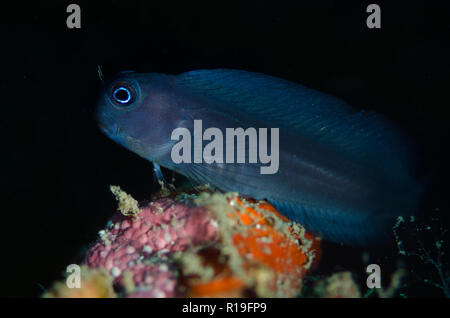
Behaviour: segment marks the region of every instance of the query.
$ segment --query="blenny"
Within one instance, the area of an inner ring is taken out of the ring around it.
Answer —
[[[147,160],[183,175],[196,183],[209,184],[223,191],[234,191],[246,196],[269,201],[285,216],[304,225],[306,229],[329,240],[351,245],[377,245],[389,240],[396,217],[414,215],[424,186],[414,176],[414,158],[407,141],[388,120],[373,112],[356,110],[342,100],[289,81],[267,75],[237,70],[217,69],[192,71],[176,75],[149,73],[121,72],[104,85],[98,102],[97,117],[101,128],[109,137]],[[249,163],[247,151],[245,163],[174,163],[170,152],[177,141],[171,138],[174,129],[185,128],[193,132],[194,120],[201,120],[204,127],[215,127],[225,132],[226,128],[279,128],[279,169],[274,174],[260,174],[261,163]]]

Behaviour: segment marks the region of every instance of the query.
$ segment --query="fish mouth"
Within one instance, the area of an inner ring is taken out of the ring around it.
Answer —
[[[103,133],[112,140],[120,144],[126,148],[132,151],[141,156],[145,157],[146,153],[146,148],[143,141],[133,136],[128,134],[121,129],[119,125],[111,120],[106,116],[102,118],[102,120],[97,122],[97,126],[101,131]]]
[[[118,125],[115,124],[111,126],[107,126],[101,123],[99,123],[98,126],[101,131],[107,136],[113,140],[116,140],[120,130]]]
[[[100,123],[99,122],[98,127],[101,131],[107,135],[112,135],[112,131],[109,129],[104,125]]]
[[[95,120],[97,123],[98,128],[105,134],[110,137],[117,135],[119,128],[113,117],[112,117],[107,113],[97,110],[96,114],[95,115]]]

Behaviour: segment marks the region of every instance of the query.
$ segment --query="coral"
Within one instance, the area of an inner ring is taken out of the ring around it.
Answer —
[[[366,299],[375,290],[379,298],[390,298],[394,297],[394,296],[401,287],[402,283],[402,280],[406,274],[405,270],[400,268],[395,271],[391,276],[391,280],[390,285],[386,288],[380,287],[382,288],[373,288],[365,295]]]
[[[121,189],[119,186],[110,186],[110,188],[111,192],[115,195],[116,199],[118,202],[118,209],[123,215],[128,216],[136,216],[140,211],[138,206],[138,202],[130,195],[123,191]]]
[[[182,204],[177,204],[173,199],[163,198],[153,202],[148,206],[143,208],[131,217],[118,212],[113,216],[105,230],[100,231],[100,240],[89,249],[85,261],[89,267],[99,267],[104,268],[110,272],[119,284],[124,285],[123,281],[126,271],[131,276],[130,280],[133,284],[128,284],[128,292],[137,288],[141,289],[140,296],[145,286],[145,294],[154,297],[170,297],[175,296],[176,277],[172,267],[171,261],[168,256],[178,251],[184,251],[192,245],[198,245],[205,244],[215,239],[216,229],[204,208]]]
[[[68,288],[65,282],[56,282],[49,291],[46,291],[42,296],[46,298],[112,298],[117,296],[113,289],[113,277],[106,270],[101,268],[97,269],[92,269],[86,266],[81,266],[80,275],[81,273],[80,288]]]
[[[325,279],[318,282],[315,287],[315,293],[321,297],[326,298],[360,298],[361,294],[358,286],[353,279],[351,272],[340,272],[336,273]]]
[[[200,193],[172,193],[170,197],[156,198],[149,204],[139,208],[136,200],[116,187],[111,189],[119,202],[119,211],[112,216],[105,229],[99,232],[99,239],[90,247],[85,257],[85,268],[106,270],[110,276],[109,287],[114,286],[120,297],[173,297],[178,296],[201,297],[219,297],[270,296],[291,297],[297,295],[302,287],[302,279],[313,267],[319,259],[320,239],[305,232],[304,228],[298,224],[291,222],[281,215],[267,202],[241,198],[235,193],[220,194],[204,187]],[[63,293],[49,295],[65,297]]]
[[[304,232],[303,228],[289,221],[277,212],[273,206],[263,201],[258,202],[248,199],[241,199],[232,194],[228,197],[215,194],[203,193],[196,201],[213,207],[217,218],[222,247],[222,254],[228,255],[228,261],[224,266],[217,261],[218,256],[212,262],[215,272],[215,279],[207,282],[194,283],[189,291],[189,295],[197,297],[202,296],[210,297],[220,295],[242,296],[250,290],[258,296],[270,296],[293,297],[301,288],[302,278],[318,259],[320,240]]]
[[[413,268],[411,272],[419,281],[433,286],[441,290],[446,298],[450,298],[450,272],[448,269],[448,261],[446,253],[446,246],[447,242],[446,237],[448,230],[444,225],[445,223],[439,209],[436,209],[428,214],[426,220],[418,220],[413,216],[406,220],[400,216],[393,228],[394,235],[399,255],[417,259],[423,264],[430,267],[433,270],[427,271],[427,277],[420,276]]]

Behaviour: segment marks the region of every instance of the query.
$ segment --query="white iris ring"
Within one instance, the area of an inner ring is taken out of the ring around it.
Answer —
[[[131,99],[131,93],[128,89],[123,87],[118,87],[120,88],[115,89],[113,93],[113,96],[116,101],[122,104],[127,104]],[[125,99],[119,99],[117,95],[120,91],[124,91],[126,94],[127,98]]]

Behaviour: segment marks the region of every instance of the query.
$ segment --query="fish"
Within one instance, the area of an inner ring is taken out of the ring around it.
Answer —
[[[356,246],[373,246],[386,244],[392,240],[392,227],[398,216],[407,217],[416,214],[424,185],[416,178],[416,160],[411,142],[391,121],[376,112],[356,109],[341,99],[288,80],[260,73],[229,69],[211,69],[207,70],[195,70],[179,74],[121,72],[112,77],[102,88],[96,110],[96,118],[102,131],[111,139],[138,155],[155,164],[155,169],[162,166],[186,177],[195,184],[208,184],[222,191],[230,191],[259,200],[266,200],[290,220],[300,223],[310,232],[332,242]],[[278,131],[278,140],[268,142],[278,146],[278,168],[276,173],[261,174],[261,162],[251,163],[248,150],[243,162],[173,162],[172,150],[179,140],[173,139],[173,132],[180,127],[193,132],[195,120],[201,120],[203,127],[214,127],[225,132],[227,128],[265,128]]]

